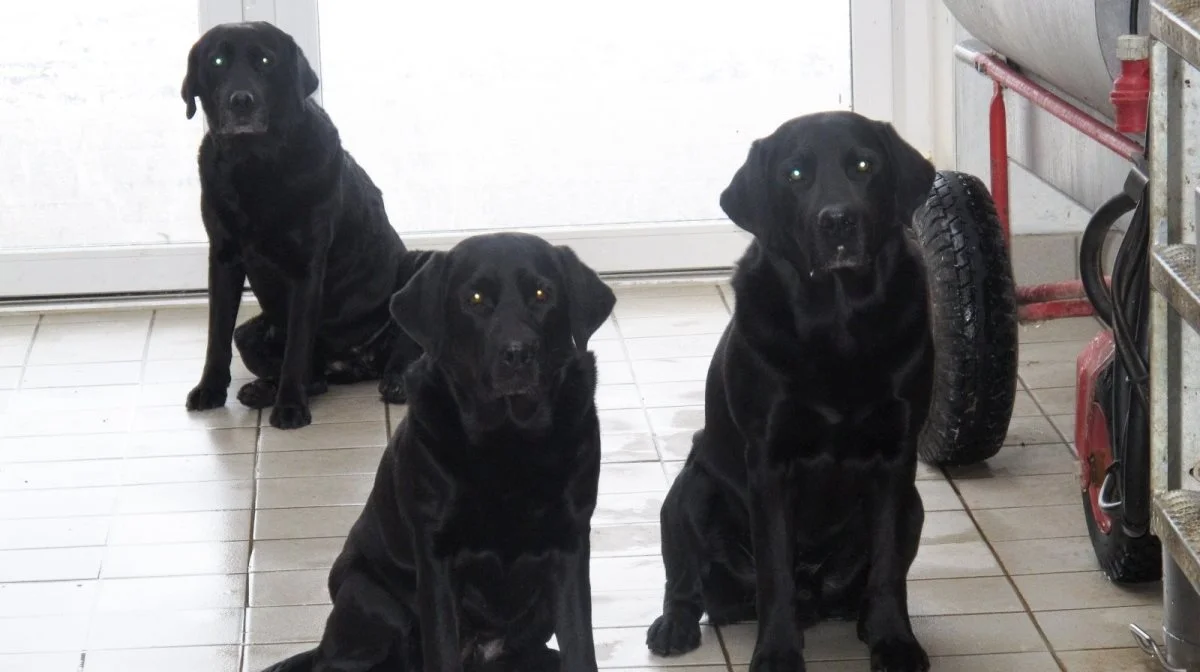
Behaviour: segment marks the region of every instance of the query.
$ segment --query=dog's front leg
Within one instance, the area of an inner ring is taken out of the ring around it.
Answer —
[[[232,242],[212,239],[209,250],[208,280],[209,288],[208,330],[205,363],[199,384],[188,394],[186,408],[190,411],[205,410],[225,405],[228,387],[231,381],[232,339],[246,277],[245,271],[240,259],[231,248]]]
[[[322,246],[319,251],[305,266],[301,276],[294,279],[288,303],[287,334],[276,400],[270,416],[270,425],[280,429],[290,429],[302,427],[311,423],[311,414],[308,403],[307,386],[313,373],[312,364],[317,330],[321,316],[327,250]]]
[[[561,669],[565,672],[588,672],[597,670],[591,615],[590,562],[590,546],[589,533],[585,531],[575,551],[564,555],[563,581],[557,593],[556,606],[556,638],[561,651]]]
[[[430,539],[423,549],[418,551],[420,556],[417,563],[417,593],[423,665],[424,672],[463,672],[461,655],[458,616],[450,574],[449,563],[446,559],[433,556],[434,545]]]
[[[917,552],[924,516],[922,503],[915,485],[915,468],[896,468],[887,468],[878,476],[871,533],[871,555],[864,606],[858,624],[859,636],[868,646],[871,656],[871,670],[878,672],[924,672],[929,669],[928,656],[916,639],[912,631],[907,601],[906,582],[908,572]]]
[[[757,640],[750,668],[750,672],[802,672],[805,668],[802,653],[804,641],[795,606],[805,598],[797,593],[794,558],[795,540],[795,510],[787,476],[789,472],[785,465],[773,461],[771,441],[763,441],[748,450],[749,507],[756,576],[756,598],[759,623]]]

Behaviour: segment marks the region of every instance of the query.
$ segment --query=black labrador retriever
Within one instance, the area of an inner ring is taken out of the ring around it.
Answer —
[[[269,423],[284,430],[310,424],[309,396],[325,392],[328,384],[380,379],[380,393],[387,402],[403,403],[402,371],[420,355],[420,348],[389,319],[388,301],[423,261],[424,254],[408,252],[388,220],[380,191],[344,148],[331,118],[309,97],[318,87],[318,78],[292,37],[267,22],[216,25],[192,46],[182,90],[189,120],[194,116],[198,97],[209,125],[199,150],[201,211],[209,242],[209,322],[206,360],[199,384],[187,395],[188,410],[206,410],[224,405],[230,380],[231,340],[236,343],[245,365],[258,378],[242,387],[237,399],[250,408],[273,407]],[[234,328],[246,278],[261,305],[262,314]]]
[[[320,646],[268,668],[269,672],[349,671],[360,672],[453,672],[458,670],[532,672],[597,670],[591,622],[589,563],[590,519],[596,503],[600,461],[599,427],[594,401],[597,365],[586,344],[616,304],[613,292],[567,247],[555,247],[532,235],[506,233],[469,237],[448,253],[436,252],[391,302],[392,314],[426,351],[406,374],[409,408],[383,455],[372,492],[328,578],[333,607]],[[546,645],[555,634],[562,655]]]
[[[925,512],[915,485],[916,442],[929,407],[932,383],[933,351],[924,266],[906,231],[916,208],[927,199],[935,168],[889,126],[849,112],[827,112],[796,118],[752,145],[747,159],[721,197],[721,207],[735,223],[755,236],[732,277],[737,306],[713,356],[707,379],[704,428],[694,435],[692,450],[661,509],[662,550],[667,578],[663,613],[648,630],[647,646],[660,656],[683,653],[699,646],[702,612],[716,625],[758,618],[759,630],[751,666],[753,672],[803,671],[803,629],[825,618],[857,619],[859,636],[869,647],[872,671],[911,672],[928,669],[928,657],[912,633],[906,597],[906,576],[917,551]]]

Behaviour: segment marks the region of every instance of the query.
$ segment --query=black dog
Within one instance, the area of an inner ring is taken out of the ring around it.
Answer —
[[[248,369],[259,378],[240,389],[237,399],[250,408],[273,407],[270,424],[287,430],[311,423],[308,397],[326,391],[327,382],[344,383],[380,378],[380,393],[388,402],[403,403],[402,373],[421,351],[388,317],[388,299],[423,261],[423,254],[408,252],[388,220],[380,191],[342,146],[337,130],[324,111],[310,98],[319,80],[291,36],[266,22],[215,26],[192,46],[181,92],[191,119],[199,97],[209,125],[199,150],[202,216],[209,240],[209,326],[206,361],[200,383],[187,397],[188,410],[204,410],[224,405],[230,380],[231,340],[235,341]],[[262,314],[234,329],[246,277],[262,308]]]
[[[933,349],[923,264],[906,231],[916,208],[927,199],[935,169],[887,125],[844,111],[795,118],[752,146],[747,159],[721,197],[721,206],[735,223],[755,236],[732,278],[737,308],[713,356],[708,376],[704,428],[696,433],[688,461],[672,486],[661,511],[662,547],[667,579],[663,613],[649,629],[646,643],[658,655],[680,654],[699,646],[701,613],[713,624],[759,619],[752,672],[803,671],[803,629],[826,617],[857,618],[859,637],[869,646],[872,670],[911,672],[928,669],[928,657],[911,632],[905,580],[917,550],[925,513],[915,485],[916,441],[927,414],[932,384]]]
[[[596,366],[586,342],[610,314],[616,300],[611,290],[572,251],[524,234],[490,234],[466,239],[448,253],[436,253],[391,302],[393,315],[426,351],[405,375],[410,407],[383,456],[372,493],[328,577],[333,606],[320,647],[272,666],[268,671],[451,672],[458,670],[533,672],[596,670],[591,621],[589,566],[590,519],[596,503],[600,461],[599,427],[594,402]],[[546,647],[551,634],[556,635],[562,654]]]

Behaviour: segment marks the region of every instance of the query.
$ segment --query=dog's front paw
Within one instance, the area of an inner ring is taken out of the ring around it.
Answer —
[[[925,651],[915,639],[907,639],[894,638],[883,640],[871,647],[871,672],[927,672],[930,668],[929,659]]]
[[[806,668],[801,651],[797,649],[781,649],[779,650],[765,650],[754,655],[749,668],[750,672],[805,672]]]
[[[378,387],[381,397],[386,403],[393,404],[405,404],[407,401],[402,375],[396,374],[385,374],[381,380]]]
[[[227,394],[226,388],[211,386],[202,382],[189,392],[186,402],[187,411],[202,411],[221,407],[225,405]]]
[[[300,428],[311,424],[311,413],[309,407],[303,404],[287,403],[285,404],[276,404],[271,413],[269,419],[270,424],[276,428],[285,430],[290,429]]]
[[[687,653],[699,647],[701,640],[701,631],[697,620],[670,614],[664,614],[656,619],[648,629],[646,642],[650,651],[661,656],[672,656]]]
[[[255,409],[263,409],[273,405],[277,394],[277,386],[275,382],[270,380],[259,378],[243,385],[237,395],[238,401],[248,408]]]

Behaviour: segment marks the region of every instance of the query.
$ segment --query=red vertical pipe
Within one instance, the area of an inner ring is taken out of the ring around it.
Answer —
[[[1009,169],[1007,147],[1006,111],[1004,101],[1004,87],[996,81],[989,114],[990,144],[991,192],[1007,246],[1010,241],[1009,198]]]

